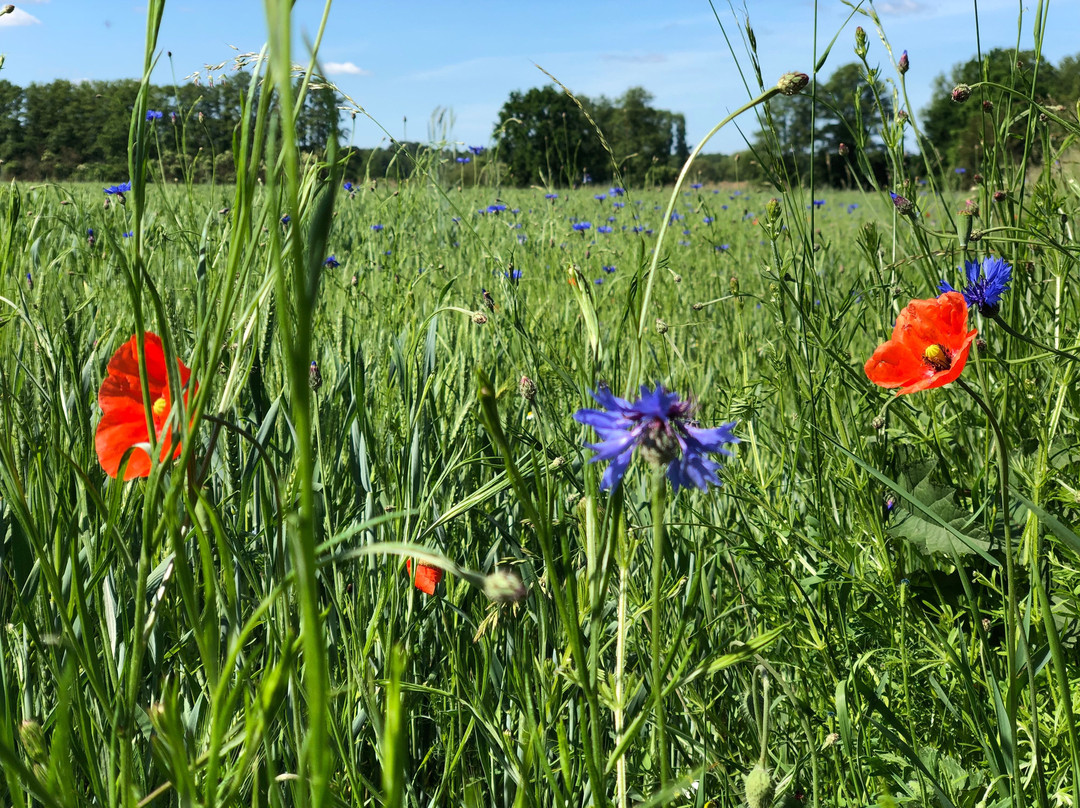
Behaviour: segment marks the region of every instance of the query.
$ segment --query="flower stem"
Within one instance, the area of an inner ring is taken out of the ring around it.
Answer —
[[[978,393],[961,378],[957,378],[957,383],[976,403],[985,413],[996,438],[999,460],[999,481],[1003,523],[1006,572],[1006,599],[1007,603],[1006,620],[1006,712],[1010,724],[1009,729],[1012,757],[1012,782],[1017,804],[1022,804],[1020,773],[1019,746],[1017,736],[1017,700],[1014,687],[1017,654],[1016,643],[1019,620],[1019,610],[1016,587],[1014,553],[1011,531],[1008,493],[1009,483],[1009,457],[1007,441],[995,414]]]
[[[668,756],[666,722],[663,700],[661,631],[662,607],[661,593],[665,539],[665,516],[667,483],[662,466],[654,471],[652,506],[653,533],[651,633],[651,678],[657,725],[657,755],[660,761],[660,777],[659,788],[662,792],[670,780],[670,765]]]
[[[988,316],[1007,333],[1012,336],[1025,342],[1041,350],[1047,351],[1058,356],[1074,361],[1080,361],[1080,356],[1064,351],[1059,350],[1039,342],[1015,330],[997,314],[993,314]]]

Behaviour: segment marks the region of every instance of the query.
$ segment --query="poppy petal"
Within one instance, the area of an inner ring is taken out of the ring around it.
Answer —
[[[414,586],[429,595],[434,595],[436,587],[442,580],[444,573],[442,569],[421,563],[418,563],[414,580]],[[407,571],[411,576],[412,572],[412,564],[411,559],[406,559],[406,565]]]
[[[870,381],[882,387],[888,388],[901,387],[912,383],[921,378],[927,368],[921,357],[915,354],[906,342],[893,339],[881,344],[864,366],[864,370]]]

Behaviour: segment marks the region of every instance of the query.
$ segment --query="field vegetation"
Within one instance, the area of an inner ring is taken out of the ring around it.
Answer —
[[[319,79],[316,59],[294,66],[288,0],[267,0],[268,52],[250,61],[230,159],[235,182],[201,182],[196,151],[161,151],[161,127],[197,125],[183,108],[176,125],[154,116],[149,79],[164,0],[149,0],[145,76],[133,97],[126,172],[102,184],[13,181],[0,194],[0,802],[13,806],[740,806],[1070,807],[1077,801],[1080,602],[1080,329],[1073,143],[1080,130],[1075,111],[1039,90],[1039,23],[1030,58],[990,58],[945,100],[980,121],[951,153],[904,111],[907,55],[891,52],[874,16],[858,11],[833,45],[860,60],[847,80],[861,86],[848,129],[815,130],[812,75],[755,78],[756,44],[745,58],[758,176],[736,182],[705,182],[693,143],[666,187],[644,170],[627,180],[606,137],[607,167],[538,173],[520,188],[499,158],[440,145],[393,150],[388,177],[328,142],[315,152],[296,126]],[[805,155],[786,148],[802,108],[812,113]]]

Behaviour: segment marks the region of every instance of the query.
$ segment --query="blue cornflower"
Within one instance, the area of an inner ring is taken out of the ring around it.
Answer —
[[[598,453],[589,462],[610,461],[600,483],[605,490],[617,488],[630,464],[636,447],[643,459],[658,466],[666,464],[668,477],[674,489],[693,486],[706,490],[709,484],[720,485],[717,473],[721,465],[707,457],[709,453],[732,455],[723,445],[740,441],[733,433],[734,421],[713,429],[699,428],[692,416],[696,407],[692,401],[684,401],[658,384],[654,391],[643,385],[640,398],[632,403],[613,395],[606,385],[602,385],[591,395],[604,409],[581,409],[574,415],[574,419],[593,428],[602,440],[598,443],[585,445]]]
[[[456,162],[463,164],[467,164],[471,162],[471,158],[467,156],[460,156],[456,158]]]
[[[625,203],[617,201],[613,203],[613,208],[618,209],[625,207]]]
[[[616,272],[616,267],[613,265],[606,265],[601,267],[603,271],[609,274]]]
[[[485,146],[469,146],[468,149],[473,154],[477,156],[481,155],[485,150]]]
[[[703,187],[702,183],[691,183],[690,187],[695,190],[699,189]]]
[[[727,252],[730,248],[730,244],[723,244],[715,245],[714,250],[720,252]]]
[[[559,198],[557,193],[546,193],[545,195],[545,199],[552,200]]]
[[[1010,289],[1009,285],[1011,278],[1012,266],[1003,259],[990,256],[983,259],[981,266],[977,261],[966,261],[965,266],[968,283],[961,291],[969,306],[977,306],[983,315],[992,316],[996,314],[1002,295]],[[948,282],[943,280],[938,287],[941,292],[957,291]]]
[[[610,189],[610,194],[613,196],[623,196],[625,193],[625,189],[621,187],[614,187]]]
[[[146,114],[146,121],[151,122],[162,119],[163,115],[163,111],[148,110]]]
[[[602,285],[604,280],[602,277],[598,277],[593,281],[595,285]]]
[[[110,186],[104,189],[104,193],[108,195],[122,195],[123,193],[130,192],[131,188],[131,184],[130,181],[116,185]]]
[[[352,193],[354,188],[353,183],[346,181],[343,185],[343,189],[348,193]]]
[[[954,169],[954,173],[959,174],[957,175],[962,175],[966,173],[966,168],[960,167]]]
[[[707,216],[703,218],[703,222],[705,225],[709,225],[713,223],[714,219],[711,217]]]
[[[594,199],[595,199],[600,202],[604,201],[607,197],[607,195],[603,193],[599,194],[594,195]]]
[[[826,204],[826,200],[822,199],[820,200],[813,200],[813,206],[819,208]]]
[[[606,225],[602,225],[597,228],[598,233],[605,234],[609,234],[613,231],[612,227]]]
[[[381,231],[385,228],[383,224],[374,224],[372,225],[371,226],[371,230],[377,232]]]
[[[509,280],[514,282],[519,281],[522,277],[522,271],[518,269],[511,269],[511,270],[504,272],[504,276]]]
[[[283,215],[280,220],[281,224],[284,226],[288,226],[291,221],[291,217],[288,215]]]
[[[580,222],[575,222],[571,227],[576,231],[583,232],[591,228],[591,223],[587,221]]]
[[[487,207],[486,212],[489,213],[494,213],[498,214],[507,210],[507,206],[503,204],[492,204]]]
[[[340,266],[340,263],[336,259],[335,255],[332,255],[325,259],[324,264],[327,267],[332,268],[336,268]]]
[[[643,232],[645,230],[644,226],[637,225],[632,228],[632,232],[637,233]]]
[[[128,231],[122,233],[123,238],[129,238],[133,237],[133,231]]]

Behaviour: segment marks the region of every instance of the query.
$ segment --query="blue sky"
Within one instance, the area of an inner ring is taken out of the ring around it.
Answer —
[[[452,4],[427,0],[406,0],[396,6],[359,0],[335,0],[319,57],[330,78],[393,136],[428,140],[434,111],[446,110],[453,123],[448,139],[470,145],[489,144],[498,112],[510,92],[547,83],[539,64],[577,94],[617,96],[632,86],[643,86],[655,96],[654,105],[686,115],[688,139],[693,145],[719,120],[749,99],[708,0],[590,0],[478,1]],[[0,52],[7,56],[0,77],[21,85],[63,78],[71,80],[137,77],[141,72],[146,7],[126,0],[22,0],[13,14],[0,17]],[[230,60],[239,52],[258,51],[266,39],[263,3],[259,0],[168,0],[158,46],[173,53],[173,68],[162,58],[153,81],[165,85],[214,64]],[[889,0],[874,5],[895,54],[907,48],[911,64],[907,85],[912,109],[919,110],[928,102],[935,77],[976,54],[973,0]],[[740,22],[750,17],[767,86],[788,69],[809,72],[813,64],[815,7],[811,0],[751,0],[735,7],[713,0],[743,68],[750,76],[750,63],[740,36]],[[817,40],[820,53],[838,31],[839,37],[821,75],[855,59],[852,49],[854,28],[861,23],[869,35],[871,64],[880,64],[886,78],[894,75],[888,53],[867,17],[860,14],[845,22],[852,9],[839,0],[818,0]],[[1025,5],[1021,31],[1016,0],[981,0],[978,5],[982,47],[1031,47],[1035,4]],[[1044,55],[1053,62],[1080,51],[1080,0],[1049,2]],[[296,0],[297,58],[317,29],[323,6],[321,0]],[[386,134],[361,116],[356,121],[354,142],[362,147],[379,144]],[[731,126],[711,141],[708,151],[732,152],[743,146],[738,132]],[[751,115],[741,119],[748,136],[757,127]]]

